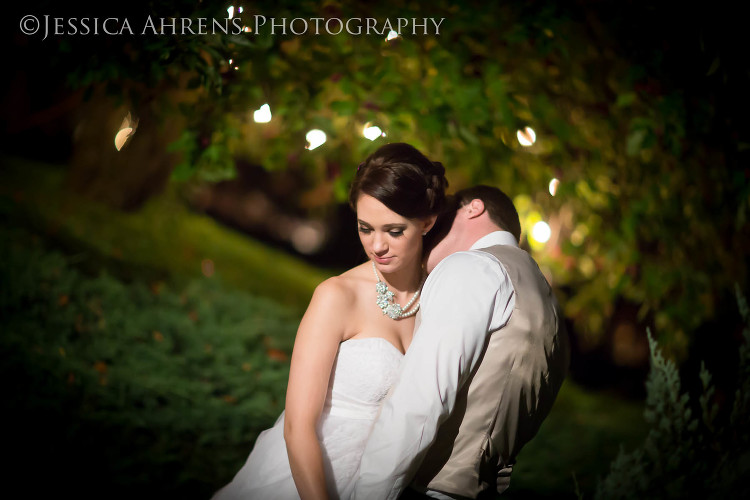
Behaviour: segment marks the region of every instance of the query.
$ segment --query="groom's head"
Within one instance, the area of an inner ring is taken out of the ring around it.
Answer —
[[[511,233],[519,242],[521,230],[518,214],[510,198],[498,188],[484,185],[479,185],[459,191],[452,196],[445,212],[441,215],[429,235],[430,239],[425,244],[429,249],[426,266],[429,273],[443,259],[452,253],[467,250],[482,237],[494,231],[503,230]]]

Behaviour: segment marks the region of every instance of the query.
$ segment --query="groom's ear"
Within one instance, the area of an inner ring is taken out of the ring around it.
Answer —
[[[481,215],[485,212],[485,205],[481,199],[475,198],[470,201],[466,206],[466,212],[467,218],[472,219],[477,217]]]

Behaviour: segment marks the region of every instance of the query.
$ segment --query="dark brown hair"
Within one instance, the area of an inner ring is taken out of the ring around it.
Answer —
[[[495,187],[484,185],[479,185],[461,190],[455,193],[456,205],[457,209],[469,203],[474,199],[478,199],[482,201],[491,220],[502,229],[513,234],[517,241],[520,242],[521,229],[519,217],[512,200],[503,192],[499,189]]]
[[[445,168],[438,162],[432,162],[414,147],[405,143],[391,143],[381,147],[360,164],[350,189],[349,201],[352,208],[356,211],[356,204],[360,194],[366,194],[375,198],[391,210],[406,218],[422,218],[439,213],[445,202],[445,189],[448,183],[445,177]]]

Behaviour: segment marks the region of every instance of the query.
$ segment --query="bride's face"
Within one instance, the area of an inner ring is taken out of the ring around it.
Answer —
[[[428,230],[434,222],[434,217],[426,219],[409,219],[398,214],[373,197],[361,193],[356,204],[359,237],[363,247],[369,258],[373,260],[381,273],[390,273],[395,272],[408,266],[421,264],[422,242],[422,233]]]

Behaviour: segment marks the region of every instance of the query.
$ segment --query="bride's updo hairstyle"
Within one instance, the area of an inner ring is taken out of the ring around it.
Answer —
[[[438,162],[432,162],[414,147],[405,143],[391,143],[381,147],[360,164],[350,189],[349,199],[350,205],[355,211],[358,198],[362,194],[372,196],[391,210],[406,218],[413,219],[422,218],[438,214],[443,208],[445,201],[445,190],[448,184],[443,165]]]

